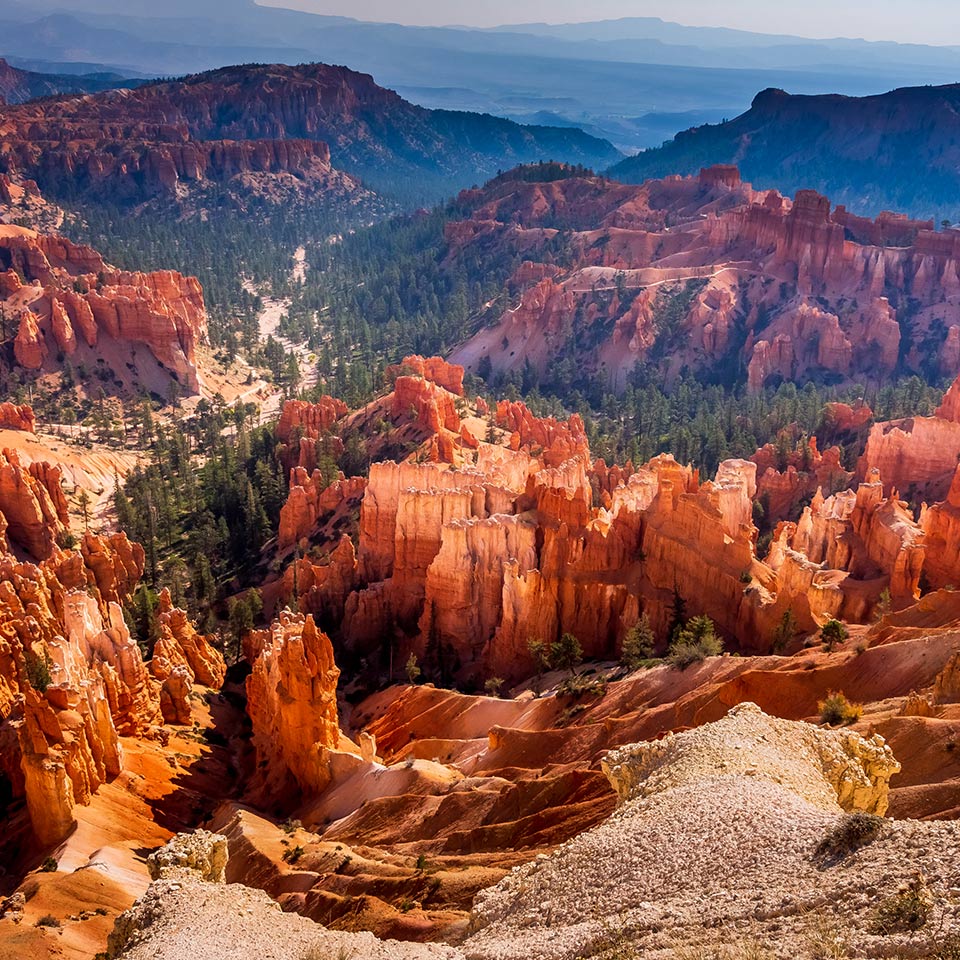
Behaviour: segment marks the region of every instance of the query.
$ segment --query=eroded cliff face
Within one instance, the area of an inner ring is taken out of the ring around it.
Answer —
[[[36,560],[47,559],[55,549],[58,536],[67,530],[68,524],[67,502],[61,486],[61,472],[58,467],[44,462],[33,462],[25,467],[16,451],[2,450],[0,456],[0,546],[4,546],[3,533],[6,538],[6,544],[24,551],[26,555]]]
[[[921,522],[874,469],[855,489],[835,447],[821,455],[814,440],[788,454],[786,472],[775,470],[780,454],[765,447],[751,461],[727,460],[710,481],[666,455],[638,468],[592,461],[583,423],[575,415],[565,422],[534,417],[522,403],[501,402],[494,413],[462,401],[458,410],[444,404],[453,394],[405,371],[385,398],[338,421],[343,426],[393,410],[395,426],[420,443],[404,462],[375,461],[366,482],[341,479],[324,488],[319,473],[293,469],[290,498],[282,513],[280,545],[303,545],[302,555],[265,594],[270,604],[286,602],[319,617],[348,649],[396,675],[411,652],[436,680],[480,685],[491,676],[515,681],[535,672],[529,640],[554,641],[567,631],[578,637],[587,658],[616,658],[627,631],[646,613],[660,638],[666,638],[681,596],[688,616],[705,613],[744,652],[767,652],[788,612],[797,632],[811,633],[832,616],[867,623],[886,590],[897,608],[917,599],[927,557],[928,526],[940,524],[932,561],[937,585],[957,566],[950,551],[949,501],[930,508]],[[861,430],[868,421],[863,409],[833,410],[828,429],[842,433]],[[449,460],[432,456],[457,424],[471,424],[471,443],[455,440]],[[760,556],[754,518],[758,502],[773,531],[771,546]],[[347,503],[360,508],[356,549],[340,528]],[[794,513],[804,496],[812,499],[796,521],[777,521]],[[324,558],[309,543],[327,544]],[[409,398],[427,398],[421,408]]]
[[[329,752],[337,748],[340,741],[336,694],[339,671],[334,662],[333,650],[329,638],[317,628],[312,617],[283,612],[278,620],[247,649],[257,650],[246,685],[253,743],[257,759],[257,771],[249,793],[266,801],[297,794],[316,795],[328,785],[331,779]]]
[[[99,787],[122,771],[122,737],[151,737],[164,718],[185,721],[184,712],[192,682],[219,687],[225,673],[224,661],[207,640],[195,634],[182,611],[173,610],[167,596],[161,610],[158,655],[147,665],[127,626],[120,606],[128,600],[143,572],[144,550],[119,533],[105,538],[87,532],[77,549],[60,549],[56,542],[69,520],[58,470],[38,461],[23,469],[15,454],[4,455],[0,501],[0,530],[5,530],[9,549],[0,551],[0,733],[4,741],[2,769],[16,796],[24,797],[36,837],[44,845],[61,841],[73,828],[75,805],[88,805]],[[164,694],[160,683],[178,669],[187,689],[180,692],[178,711],[161,710]]]
[[[479,242],[527,259],[508,284],[514,303],[499,319],[455,351],[452,358],[475,374],[482,360],[498,373],[534,368],[543,383],[553,376],[552,366],[575,344],[578,367],[622,391],[636,362],[655,364],[670,381],[685,368],[696,371],[744,369],[749,390],[758,391],[769,381],[888,376],[901,362],[917,373],[937,355],[939,373],[954,375],[960,359],[960,241],[953,232],[936,233],[932,224],[884,214],[874,222],[855,217],[812,191],[800,191],[792,202],[773,192],[757,192],[724,167],[689,178],[672,177],[635,186],[579,176],[543,184],[505,178],[460,196],[470,218],[448,226],[447,241],[453,252]],[[560,235],[565,243],[558,262],[552,252]]]
[[[121,769],[118,726],[141,733],[155,718],[146,671],[115,603],[101,606],[90,591],[97,592],[93,576],[76,552],[57,551],[38,565],[19,562],[9,554],[0,559],[3,570],[3,593],[0,609],[3,649],[0,712],[3,724],[16,732],[17,751],[4,757],[5,774],[26,799],[35,833],[44,844],[62,839],[73,825],[72,809],[76,803],[87,803],[100,784]]]
[[[106,360],[120,377],[130,377],[130,372],[120,361],[121,347],[140,346],[188,391],[198,392],[197,347],[207,339],[207,318],[200,282],[170,270],[147,274],[115,270],[90,248],[78,245],[58,236],[0,224],[0,299],[7,316],[18,323],[13,349],[16,361],[27,370],[40,371],[62,356],[94,362]],[[152,372],[144,368],[133,375],[149,386],[155,382]]]
[[[328,144],[312,135],[315,131],[301,127],[299,137],[278,129],[251,115],[244,123],[237,115],[239,90],[226,84],[158,85],[150,89],[120,91],[104,97],[68,97],[8,107],[2,120],[4,168],[20,177],[32,177],[57,187],[65,175],[90,199],[141,204],[157,197],[177,205],[217,184],[232,193],[237,203],[245,204],[252,195],[272,203],[321,198],[356,204],[373,196],[355,178],[332,166]],[[235,114],[235,124],[218,124],[213,116],[222,110]],[[120,146],[107,149],[108,141],[118,142]]]

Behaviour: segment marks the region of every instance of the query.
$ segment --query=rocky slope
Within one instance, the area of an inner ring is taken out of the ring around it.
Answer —
[[[898,766],[880,737],[870,742],[851,734],[816,735],[809,727],[766,718],[754,704],[742,703],[719,722],[679,736],[618,751],[609,756],[604,767],[624,802],[609,821],[564,846],[553,856],[514,871],[508,879],[478,898],[473,923],[480,931],[464,944],[464,955],[473,958],[525,955],[540,958],[614,955],[617,946],[651,957],[669,956],[676,941],[717,949],[724,943],[775,957],[816,956],[816,945],[803,946],[816,932],[809,911],[834,928],[834,939],[863,956],[880,956],[907,931],[876,930],[875,919],[880,904],[919,874],[923,897],[942,910],[941,937],[950,937],[958,921],[951,892],[957,877],[948,852],[959,840],[956,824],[879,823],[875,840],[854,853],[844,848],[827,870],[821,844],[846,822],[841,810],[883,810],[884,781]],[[934,849],[914,862],[913,851],[927,842]]]
[[[370,198],[351,174],[396,189],[413,177],[423,197],[443,195],[508,165],[556,156],[571,162],[605,166],[618,155],[611,145],[574,129],[527,127],[485,115],[425,110],[376,85],[370,76],[320,63],[299,66],[261,65],[229,67],[177,81],[84,97],[66,97],[0,110],[0,129],[3,133],[0,169],[36,179],[53,196],[65,189],[96,199],[134,203],[159,195],[170,200],[210,183],[227,184],[239,198],[251,191],[276,200],[295,197],[360,202]]]
[[[682,132],[658,149],[642,152],[617,164],[610,172],[619,179],[634,182],[675,173],[694,174],[704,164],[737,163],[753,183],[789,193],[811,186],[860,214],[875,216],[883,210],[905,210],[913,216],[960,219],[957,197],[957,107],[960,102],[960,85],[901,88],[878,96],[861,97],[791,95],[777,88],[762,91],[745,114],[717,125],[705,125]]]
[[[959,922],[955,900],[958,825],[872,820],[852,821],[844,811],[883,811],[888,779],[899,767],[884,739],[830,731],[768,717],[752,704],[743,702],[719,722],[665,740],[631,746],[609,754],[603,767],[623,802],[611,818],[552,853],[520,868],[476,899],[469,936],[458,948],[380,943],[365,935],[338,935],[279,914],[268,897],[242,886],[217,884],[225,836],[179,837],[154,857],[151,889],[118,922],[111,940],[111,957],[178,957],[188,942],[195,957],[288,956],[310,943],[315,951],[415,957],[507,958],[520,955],[557,960],[576,957],[675,956],[676,942],[716,948],[721,944],[769,957],[817,956],[818,941],[851,946],[862,957],[882,956],[907,940],[933,948],[955,935]],[[879,927],[877,917],[890,915],[889,903],[914,897],[923,918],[906,926]],[[856,836],[851,823],[867,823],[865,836]]]
[[[690,178],[671,177],[637,186],[572,175],[547,182],[535,182],[535,171],[510,173],[458,199],[457,218],[447,224],[445,254],[452,264],[464,249],[496,263],[518,263],[508,285],[510,306],[454,351],[451,358],[473,372],[530,376],[563,392],[597,383],[621,392],[636,364],[654,368],[670,384],[684,370],[731,386],[745,383],[751,391],[782,381],[883,381],[895,372],[954,377],[960,369],[960,241],[952,231],[936,233],[932,224],[886,214],[875,220],[860,218],[811,190],[800,190],[793,202],[773,191],[758,191],[742,181],[735,167],[714,167]]]

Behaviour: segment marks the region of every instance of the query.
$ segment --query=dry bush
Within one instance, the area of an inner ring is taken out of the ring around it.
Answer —
[[[832,860],[842,859],[877,839],[882,831],[885,822],[883,818],[862,811],[844,816],[827,834],[816,849],[816,856]]]
[[[849,960],[849,948],[846,936],[833,919],[823,915],[814,915],[814,921],[805,933],[805,938],[806,951],[801,955],[807,957],[811,960]]]
[[[872,927],[872,932],[884,936],[897,933],[914,932],[925,926],[929,920],[934,906],[933,896],[922,873],[917,872],[911,881],[893,896],[885,900],[879,905]]]
[[[863,710],[862,705],[850,702],[842,692],[830,692],[826,699],[818,704],[821,722],[830,726],[849,725],[858,721],[862,716]]]

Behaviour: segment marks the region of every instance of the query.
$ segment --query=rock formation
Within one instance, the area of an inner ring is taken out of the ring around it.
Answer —
[[[228,855],[227,838],[204,830],[199,830],[191,834],[179,834],[164,846],[150,854],[147,860],[151,880],[173,879],[193,874],[208,883],[224,883]]]
[[[480,685],[488,676],[519,680],[536,669],[528,648],[531,638],[552,642],[568,631],[578,637],[587,658],[616,658],[626,633],[644,612],[660,638],[668,636],[680,594],[688,616],[705,613],[742,651],[768,651],[780,623],[789,612],[797,632],[813,632],[829,617],[868,622],[886,590],[897,607],[917,598],[927,556],[927,527],[941,522],[942,538],[934,539],[933,566],[945,564],[935,583],[952,582],[947,500],[929,509],[920,525],[894,492],[888,493],[876,470],[856,489],[845,489],[854,476],[842,468],[837,447],[820,454],[814,438],[786,453],[787,471],[775,470],[782,454],[770,446],[747,461],[725,461],[714,479],[703,483],[696,472],[665,455],[638,469],[593,462],[581,419],[535,418],[521,402],[500,402],[480,437],[454,442],[452,463],[428,455],[454,426],[478,423],[465,401],[459,413],[447,404],[455,395],[419,377],[398,370],[392,393],[339,421],[346,430],[421,398],[408,416],[397,409],[395,426],[420,444],[405,462],[373,462],[368,480],[340,480],[325,488],[320,472],[293,469],[289,499],[282,510],[278,548],[301,547],[301,556],[263,591],[269,611],[286,602],[314,615],[351,650],[394,674],[410,653],[437,679]],[[853,407],[834,411],[828,430],[843,433],[867,422]],[[757,555],[756,504],[774,534],[768,556]],[[358,547],[343,535],[359,506]],[[798,520],[780,522],[806,497],[813,498]]]
[[[785,458],[784,469],[779,471],[780,457],[773,444],[767,444],[749,458],[757,465],[757,498],[764,510],[764,519],[769,526],[773,526],[780,521],[796,515],[798,506],[804,501],[812,499],[818,489],[829,494],[848,488],[855,474],[842,469],[840,448],[830,447],[820,453],[816,437],[812,437],[801,449],[790,452]]]
[[[936,411],[936,416],[941,419],[953,422],[960,422],[960,376],[958,376],[944,396],[941,404]]]
[[[923,532],[901,502],[894,498],[884,498],[879,473],[872,473],[868,483],[861,484],[856,492],[844,491],[825,500],[819,491],[796,524],[785,523],[778,528],[770,562],[774,569],[797,561],[789,554],[800,554],[806,562],[820,565],[823,570],[846,571],[854,579],[864,581],[886,577],[891,597],[897,600],[913,600],[919,596],[919,580],[925,558],[925,541]],[[834,612],[852,620],[863,620],[866,614],[864,610],[839,608]],[[863,598],[849,592],[844,603],[863,602]]]
[[[250,791],[265,798],[289,796],[290,790],[316,795],[330,782],[329,751],[336,749],[340,741],[336,694],[338,672],[329,638],[317,629],[312,617],[282,613],[260,645],[247,682],[248,711],[252,725],[252,737],[258,763],[256,779]]]
[[[792,202],[771,191],[756,191],[725,167],[703,170],[698,177],[670,177],[634,186],[574,175],[545,184],[508,176],[460,197],[468,219],[448,225],[446,242],[456,251],[473,244],[526,259],[509,283],[514,302],[501,317],[454,351],[451,358],[475,374],[487,362],[494,373],[521,373],[532,368],[544,384],[552,381],[555,361],[574,355],[580,376],[620,392],[637,363],[654,365],[671,381],[684,369],[725,377],[728,369],[745,369],[747,387],[754,392],[776,381],[890,376],[901,365],[919,373],[930,356],[940,355],[952,375],[948,358],[960,352],[960,241],[954,232],[937,233],[930,222],[913,223],[886,213],[873,222],[856,217],[812,191],[800,190]],[[553,263],[558,234],[565,252]]]
[[[4,521],[0,526],[0,532],[5,532],[8,541],[36,560],[47,559],[54,550],[58,536],[66,530],[68,525],[67,503],[60,484],[61,476],[59,468],[44,462],[35,462],[25,467],[16,451],[4,450],[0,452],[0,513]]]
[[[16,554],[27,555],[35,562],[23,562],[12,552],[0,552],[0,733],[6,744],[1,768],[15,795],[24,797],[36,837],[44,846],[62,840],[74,826],[74,806],[89,804],[100,786],[121,772],[123,736],[145,737],[165,716],[185,723],[186,692],[193,681],[219,687],[225,672],[223,660],[167,602],[161,611],[159,653],[152,676],[121,612],[143,572],[144,550],[119,533],[105,538],[86,533],[77,550],[59,549],[55,542],[69,520],[58,469],[37,461],[24,470],[15,454],[6,453],[0,475],[8,480],[0,485],[0,526]]]
[[[335,423],[349,412],[343,401],[325,395],[316,404],[292,399],[284,403],[276,430],[277,437],[286,447],[280,458],[287,471],[299,466],[309,473],[318,467],[321,456],[326,455],[335,457],[343,451],[342,440],[330,433]]]
[[[343,619],[347,599],[360,585],[357,568],[356,552],[352,541],[348,535],[344,534],[337,545],[326,558],[301,557],[290,562],[279,582],[273,607],[286,602],[302,612],[312,614],[324,623],[339,624]],[[273,592],[269,585],[264,590],[265,596]]]
[[[169,270],[146,274],[114,270],[91,248],[77,245],[61,237],[21,228],[0,225],[0,288],[0,300],[8,317],[20,318],[13,348],[17,362],[28,370],[41,370],[52,356],[87,357],[93,362],[109,354],[109,344],[143,345],[156,360],[189,391],[199,390],[196,350],[207,337],[205,304],[199,281]],[[116,370],[118,376],[128,376],[129,370]]]
[[[226,667],[222,655],[211,643],[212,638],[198,634],[184,610],[173,607],[169,591],[165,588],[160,594],[157,615],[158,635],[149,666],[153,676],[163,682],[175,670],[180,668],[189,688],[194,683],[213,689],[219,689],[224,682]]]
[[[832,809],[838,805],[847,812],[862,811],[882,816],[888,808],[889,779],[901,769],[890,748],[877,734],[868,740],[853,732],[828,730],[766,716],[754,703],[743,703],[733,708],[711,731],[721,743],[752,742],[755,748],[724,751],[723,776],[752,776],[774,780],[819,806]],[[632,745],[607,753],[602,767],[622,803],[658,794],[685,781],[710,777],[716,766],[716,757],[703,748],[707,730],[699,734],[673,734],[661,740]]]
[[[31,433],[35,433],[35,417],[32,409],[27,405],[19,405],[4,401],[0,406],[0,429],[18,430]]]
[[[278,537],[278,545],[281,550],[291,547],[315,530],[320,523],[336,515],[354,509],[363,496],[367,484],[364,478],[341,478],[326,486],[320,470],[316,469],[310,475],[303,467],[297,466],[291,472],[288,497],[281,509]]]
[[[946,500],[923,508],[919,523],[925,534],[926,557],[923,570],[931,586],[941,588],[950,585],[956,586],[960,580],[960,465],[958,467]]]
[[[387,367],[385,377],[388,382],[395,383],[399,376],[414,376],[436,385],[457,396],[463,396],[463,383],[464,371],[461,366],[449,363],[440,357],[425,358],[418,355],[411,355],[404,358],[400,364]]]
[[[947,494],[960,458],[960,423],[936,417],[914,417],[904,420],[876,423],[871,429],[858,469],[859,475],[864,476],[871,470],[878,470],[883,477],[888,490],[892,488],[903,491],[917,491],[930,502],[942,500]]]

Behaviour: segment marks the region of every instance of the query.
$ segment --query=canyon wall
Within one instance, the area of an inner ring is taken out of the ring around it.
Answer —
[[[404,372],[380,404],[385,411],[396,409],[397,430],[416,424],[421,445],[405,462],[374,462],[366,483],[353,486],[359,509],[357,548],[344,536],[324,561],[303,556],[281,579],[278,596],[319,617],[351,651],[397,673],[410,654],[437,681],[481,685],[487,678],[520,679],[536,671],[529,641],[555,642],[565,631],[577,635],[587,659],[617,658],[625,635],[643,613],[648,616],[664,648],[681,602],[686,616],[707,614],[730,643],[749,652],[768,652],[787,613],[796,635],[811,633],[830,617],[867,622],[886,592],[896,608],[918,598],[926,563],[939,584],[954,566],[949,500],[932,505],[919,521],[875,468],[856,489],[846,489],[854,475],[841,469],[838,449],[795,451],[785,473],[775,470],[775,451],[761,449],[752,461],[726,460],[709,482],[666,455],[638,468],[592,462],[582,421],[534,417],[521,402],[500,402],[481,439],[457,448],[454,463],[423,455],[437,449],[436,435],[453,432],[442,417],[401,412],[410,396],[428,396],[435,414],[434,384]],[[350,481],[339,480],[326,487],[297,468],[282,526],[282,544],[294,535],[323,541]],[[773,535],[767,555],[758,555],[754,508],[762,498]],[[852,408],[836,411],[832,419],[861,427],[867,422]],[[806,495],[812,500],[795,522],[783,521]],[[468,405],[456,422],[468,422],[480,410]]]
[[[0,473],[4,494],[0,495],[0,531],[5,531],[9,549],[0,552],[0,736],[5,744],[1,769],[16,796],[24,796],[37,839],[47,845],[63,839],[73,829],[75,805],[88,804],[100,786],[117,775],[123,767],[123,737],[150,737],[164,720],[190,723],[187,696],[194,682],[218,688],[226,673],[222,658],[207,639],[196,634],[183,611],[173,609],[167,594],[162,598],[155,658],[147,663],[121,612],[144,570],[144,550],[121,534],[101,538],[87,532],[77,549],[60,549],[55,542],[69,521],[58,470],[40,462],[23,469],[15,455],[6,452]],[[175,674],[180,681],[176,707],[169,709],[171,685],[165,682]]]

